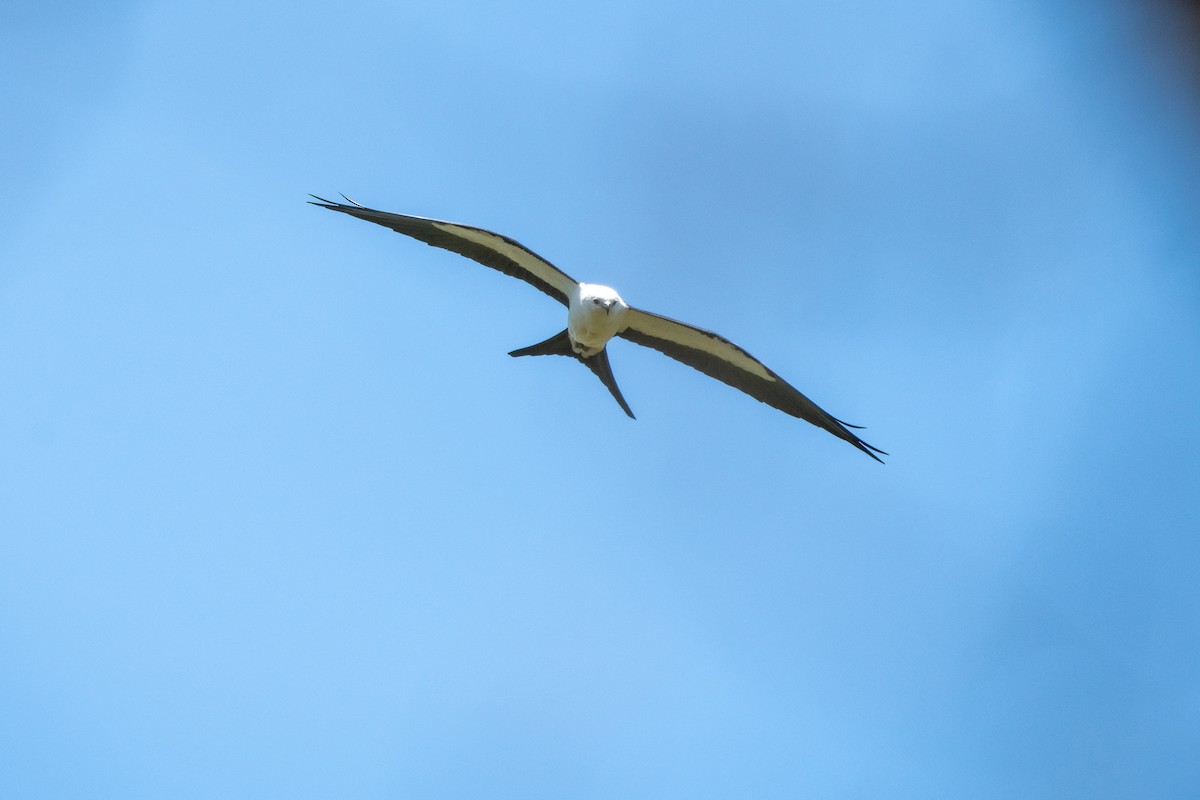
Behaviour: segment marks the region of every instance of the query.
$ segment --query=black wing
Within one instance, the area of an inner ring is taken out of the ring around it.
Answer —
[[[578,283],[532,251],[510,238],[484,229],[441,220],[384,212],[368,208],[348,200],[348,204],[334,202],[312,195],[318,202],[312,204],[343,213],[384,226],[433,246],[451,251],[526,282],[565,305],[569,304],[569,293]]]
[[[830,415],[747,352],[718,334],[631,307],[624,315],[628,327],[617,335],[630,341],[656,350],[746,393],[758,400],[797,418],[803,419],[850,443],[876,460],[883,462],[875,453],[888,454],[866,443],[848,429],[849,425]]]

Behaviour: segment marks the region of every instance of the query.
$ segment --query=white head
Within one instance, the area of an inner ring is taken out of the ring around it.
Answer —
[[[568,316],[568,331],[578,353],[589,355],[603,348],[607,341],[623,329],[622,317],[628,307],[615,290],[610,287],[594,284],[580,283],[576,295],[571,298]]]
[[[579,297],[580,305],[585,313],[595,313],[602,310],[607,314],[614,314],[618,316],[628,307],[615,290],[610,287],[596,284],[580,283],[579,288]]]

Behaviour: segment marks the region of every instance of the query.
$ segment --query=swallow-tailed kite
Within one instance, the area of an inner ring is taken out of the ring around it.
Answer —
[[[578,282],[515,240],[481,228],[434,219],[377,211],[348,200],[344,204],[313,196],[319,206],[378,224],[433,246],[449,250],[528,283],[568,307],[567,328],[540,343],[510,352],[510,356],[561,355],[575,358],[596,374],[629,417],[635,417],[615,382],[606,351],[607,342],[615,336],[652,348],[727,384],[783,412],[805,420],[846,441],[873,458],[886,453],[868,444],[849,430],[852,426],[833,417],[740,347],[717,334],[627,305],[613,288]]]

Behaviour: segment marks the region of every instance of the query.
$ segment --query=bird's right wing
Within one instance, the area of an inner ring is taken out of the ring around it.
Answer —
[[[343,213],[384,226],[430,245],[451,251],[526,282],[565,305],[569,305],[570,293],[578,283],[544,259],[511,238],[484,229],[446,221],[374,210],[350,201],[343,203],[329,201],[314,195],[318,206]]]
[[[850,443],[878,461],[876,453],[887,454],[863,441],[848,429],[848,425],[829,414],[743,349],[718,334],[639,309],[629,308],[623,316],[627,327],[617,335],[630,341],[659,351],[790,415],[807,421]]]

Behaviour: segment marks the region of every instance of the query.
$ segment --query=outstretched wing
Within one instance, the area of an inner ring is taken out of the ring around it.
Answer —
[[[805,420],[850,443],[878,461],[882,461],[876,454],[888,454],[863,441],[848,429],[848,425],[830,415],[747,352],[718,334],[639,309],[631,308],[623,314],[627,327],[617,335],[630,341],[656,350],[746,393],[758,400],[795,417]]]
[[[433,246],[451,251],[526,282],[565,305],[569,304],[570,291],[577,285],[574,280],[547,261],[511,238],[480,228],[422,217],[384,212],[364,207],[347,199],[347,203],[334,202],[312,195],[318,201],[311,204],[343,213],[384,226]]]

